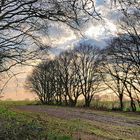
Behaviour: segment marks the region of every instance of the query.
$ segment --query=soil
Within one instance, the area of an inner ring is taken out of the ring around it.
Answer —
[[[101,126],[102,129],[105,129],[111,132],[111,126],[117,126],[126,127],[126,130],[124,130],[121,132],[119,133],[125,133],[125,135],[129,135],[129,133],[133,133],[135,133],[130,135],[134,135],[133,137],[137,139],[140,139],[140,134],[139,132],[135,132],[135,128],[138,128],[136,129],[140,130],[140,114],[135,114],[135,116],[134,118],[132,113],[126,113],[127,115],[124,114],[124,116],[122,115],[117,115],[122,113],[115,113],[117,112],[112,113],[112,114],[106,111],[97,111],[89,109],[77,108],[59,107],[45,106],[35,105],[32,105],[28,106],[18,106],[15,108],[19,110],[39,113],[45,113],[50,116],[52,116],[63,119],[78,119],[87,120],[93,122],[93,123],[96,122],[103,124],[105,126],[110,126],[110,127],[106,128]],[[104,140],[107,138],[101,138],[95,135],[83,134],[81,134],[84,139],[83,140],[87,139],[88,140]],[[132,130],[132,132],[128,129],[129,128],[133,129]],[[117,130],[120,131],[122,130]],[[134,132],[133,131],[134,128]]]
[[[68,108],[60,107],[62,108],[57,108],[49,107],[51,108],[44,106],[36,106],[33,105],[29,106],[19,106],[15,108],[25,111],[38,112],[42,112],[46,113],[51,116],[58,117],[56,118],[69,119],[76,119],[76,118],[89,120],[94,121],[92,120],[96,121],[114,125],[125,126],[135,127],[139,126],[140,128],[140,119],[138,120],[131,119],[133,120],[131,120],[126,117],[113,116],[103,113],[105,114],[101,113],[102,114],[98,113],[101,111],[92,111],[87,109],[83,109],[75,108],[77,109]],[[140,115],[139,116],[140,118]]]

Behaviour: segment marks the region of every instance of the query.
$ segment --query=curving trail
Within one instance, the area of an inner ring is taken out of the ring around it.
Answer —
[[[34,112],[38,113],[42,113],[55,117],[68,120],[78,119],[86,121],[90,121],[90,123],[94,125],[92,126],[100,129],[112,135],[114,138],[111,139],[119,139],[116,137],[120,137],[118,135],[127,139],[131,139],[138,140],[140,139],[140,114],[138,113],[129,113],[113,112],[101,111],[97,111],[89,109],[77,108],[59,107],[48,106],[34,105],[31,105],[27,106],[17,106],[16,109],[22,111]],[[99,137],[95,136],[94,134],[89,134],[86,136],[82,134],[81,134],[83,138],[88,136],[88,138],[84,138],[90,140],[94,140],[110,139],[109,138],[103,137]],[[94,135],[94,138],[93,137],[92,135]]]

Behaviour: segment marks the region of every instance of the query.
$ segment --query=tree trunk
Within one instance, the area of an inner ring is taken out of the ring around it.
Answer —
[[[135,112],[136,110],[136,106],[132,96],[131,89],[129,90],[126,83],[124,83],[125,86],[128,93],[129,93],[130,103],[132,111]]]
[[[140,100],[137,100],[137,102],[140,109]]]
[[[73,99],[69,97],[69,106],[71,107],[75,107],[77,103],[77,98]]]
[[[91,100],[90,100],[86,98],[85,97],[85,102],[84,107],[90,107]]]
[[[68,106],[67,95],[64,95],[65,105]]]
[[[76,102],[74,101],[70,101],[69,104],[70,107],[75,107],[76,106]]]
[[[119,95],[120,105],[120,109],[122,112],[124,108],[123,99],[123,94],[121,94]]]
[[[132,111],[135,112],[136,110],[136,106],[134,101],[132,97],[130,99],[132,100],[130,102]]]

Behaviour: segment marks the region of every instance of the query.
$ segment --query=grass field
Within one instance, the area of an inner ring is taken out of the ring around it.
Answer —
[[[13,101],[7,102],[1,101],[0,104],[0,140],[58,140],[140,140],[140,113],[124,112],[101,111],[93,110],[94,109],[75,108],[61,107],[55,106],[37,105],[33,102],[11,102]]]

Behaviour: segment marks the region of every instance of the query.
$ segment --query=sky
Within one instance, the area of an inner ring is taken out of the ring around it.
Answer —
[[[112,37],[117,35],[117,28],[116,23],[119,18],[120,15],[117,10],[110,5],[110,0],[96,0],[96,10],[101,14],[102,18],[101,20],[95,20],[90,21],[83,26],[80,33],[73,31],[67,26],[63,24],[58,25],[54,23],[55,24],[50,24],[48,30],[47,29],[48,34],[43,36],[42,39],[43,43],[51,46],[51,48],[48,52],[52,55],[50,56],[58,55],[60,52],[73,47],[78,44],[84,41],[84,42],[89,43],[95,45],[99,47],[105,47],[106,45],[107,40]],[[32,69],[32,67],[18,66],[13,69],[14,74],[19,72],[19,71],[23,74],[20,74],[10,80],[6,86],[3,91],[3,96],[2,100],[33,100],[38,98],[35,95],[24,88],[25,86],[26,77],[31,73]],[[4,84],[5,80],[3,83]]]
[[[91,20],[82,26],[81,32],[72,31],[69,27],[63,24],[51,24],[49,27],[48,31],[49,37],[44,36],[42,39],[44,43],[46,43],[53,47],[51,48],[52,53],[58,54],[63,50],[70,48],[81,42],[85,42],[101,47],[105,47],[106,45],[106,41],[111,37],[116,36],[117,32],[116,22],[120,17],[120,12],[119,14],[117,9],[116,11],[116,7],[111,6],[110,1],[111,0],[96,0],[95,7],[96,5],[96,11],[101,14],[102,19],[100,20],[93,19],[91,22]]]

